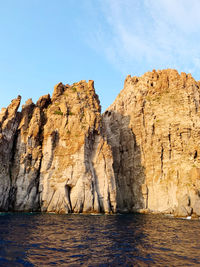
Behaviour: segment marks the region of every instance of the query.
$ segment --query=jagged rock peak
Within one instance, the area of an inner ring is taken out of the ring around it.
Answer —
[[[13,99],[10,105],[6,108],[2,108],[0,114],[0,120],[1,122],[4,118],[4,120],[9,117],[11,117],[16,114],[17,111],[19,107],[21,101],[21,97],[20,95],[15,99]]]
[[[107,181],[104,174],[100,173],[100,166],[96,165],[96,161],[103,165],[104,159],[102,154],[106,146],[100,132],[101,126],[101,109],[98,98],[95,92],[93,82],[80,81],[71,85],[64,85],[60,83],[55,87],[52,98],[52,101],[45,112],[46,122],[43,129],[43,144],[42,146],[43,156],[40,173],[40,201],[42,211],[71,212],[95,212],[104,211],[106,212],[115,211],[115,203],[112,197],[108,199],[107,193],[113,197],[112,187],[99,188],[99,179],[106,185]],[[111,168],[112,163],[109,162],[107,169]],[[108,175],[108,180],[113,179]]]
[[[16,99],[12,100],[11,104],[5,109],[2,109],[0,116],[0,170],[0,210],[7,210],[9,205],[9,200],[8,202],[9,196],[11,183],[10,176],[10,166],[12,157],[13,145],[15,136],[19,121],[20,117],[18,115],[17,111],[20,104],[21,98],[19,95]]]
[[[61,83],[55,86],[52,98],[49,95],[41,96],[35,105],[30,98],[23,106],[22,111],[16,116],[12,116],[7,124],[11,126],[12,131],[6,135],[7,140],[12,140],[9,144],[5,142],[5,138],[1,135],[0,144],[2,147],[1,152],[6,150],[6,157],[2,152],[0,155],[1,164],[7,168],[0,170],[1,177],[0,182],[1,187],[0,206],[0,210],[29,211],[36,211],[40,210],[50,212],[66,213],[71,212],[116,212],[116,195],[114,175],[112,168],[113,163],[111,149],[101,134],[101,109],[98,97],[95,92],[93,81],[81,81],[70,85],[64,85]]]
[[[181,78],[184,80],[189,79],[195,81],[191,74],[187,74],[184,72],[179,73],[177,70],[173,69],[165,69],[161,70],[154,70],[150,72],[150,71],[145,73],[140,77],[128,75],[127,76],[125,80],[125,84],[127,82],[131,82],[136,83],[140,80],[145,80],[146,82],[151,81],[159,81],[157,80],[161,79],[165,80],[167,78],[173,80],[179,79]]]
[[[95,98],[97,102],[99,107],[100,107],[100,103],[98,97],[98,95],[96,95],[94,85],[94,81],[89,79],[88,84],[85,80],[81,80],[81,81],[72,84],[71,86],[67,84],[65,85],[60,82],[54,88],[54,90],[52,96],[52,101],[56,101],[61,95],[69,96],[67,95],[78,95],[78,97],[81,95],[89,96],[91,98]]]
[[[14,100],[8,108],[0,112],[0,210],[33,211],[56,212],[61,213],[78,212],[130,212],[134,211],[171,213],[177,216],[200,216],[200,112],[199,108],[200,100],[200,83],[194,80],[190,74],[179,73],[175,70],[168,69],[148,72],[140,77],[127,76],[122,90],[112,105],[101,115],[101,109],[98,97],[95,92],[93,81],[81,81],[70,85],[56,84],[52,97],[48,94],[39,98],[35,105],[30,99],[24,105],[21,112],[17,112],[20,102],[20,97]]]
[[[46,94],[48,95],[41,96],[37,102],[36,105],[41,108],[47,108],[50,103],[51,105],[51,101],[50,94]]]

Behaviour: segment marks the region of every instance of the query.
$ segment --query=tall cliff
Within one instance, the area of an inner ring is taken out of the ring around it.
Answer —
[[[21,98],[19,95],[18,98],[13,100],[11,104],[9,105],[7,109],[2,108],[0,115],[0,210],[4,209],[7,210],[9,205],[9,200],[8,202],[10,192],[11,184],[11,178],[10,171],[12,163],[13,157],[12,158],[13,152],[13,148],[15,137],[16,131],[20,120],[20,116],[17,112],[18,108],[20,104]]]
[[[71,86],[60,83],[55,86],[52,97],[46,95],[40,98],[35,105],[30,98],[23,107],[21,112],[17,114],[17,109],[20,103],[19,96],[7,109],[3,109],[0,115],[0,157],[1,162],[0,179],[1,186],[0,203],[0,210],[29,211],[42,211],[63,213],[76,212],[116,212],[116,187],[114,174],[112,166],[113,162],[111,148],[103,138],[101,134],[101,121],[100,106],[98,98],[94,90],[93,81],[86,82],[82,81]]]
[[[177,70],[167,70],[148,72],[141,77],[135,77],[127,76],[123,89],[114,102],[104,114],[104,123],[106,124],[108,144],[112,147],[114,159],[114,170],[118,187],[122,188],[120,202],[127,206],[128,210],[146,209],[148,211],[167,213],[172,213],[178,216],[185,216],[193,214],[200,216],[200,115],[199,106],[200,94],[199,83],[194,80],[191,76],[184,73],[178,74]]]
[[[134,211],[171,213],[177,216],[200,215],[200,151],[199,147],[200,123],[200,113],[199,108],[200,94],[199,83],[190,76],[171,69],[167,70],[148,72],[140,77],[127,76],[124,87],[112,105],[101,115],[100,103],[94,89],[93,81],[81,81],[70,86],[60,83],[55,86],[52,97],[48,95],[42,96],[35,105],[30,98],[22,108],[22,112],[17,112],[21,98],[14,99],[8,109],[1,109],[0,118],[0,210],[59,212],[57,213],[104,212],[109,213]]]

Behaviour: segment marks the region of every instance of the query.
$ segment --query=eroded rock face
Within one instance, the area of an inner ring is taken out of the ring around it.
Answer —
[[[44,126],[44,137],[42,149],[43,156],[40,174],[40,202],[42,211],[66,213],[71,212],[79,213],[80,212],[116,212],[115,182],[114,175],[112,168],[112,153],[110,147],[103,139],[101,135],[101,118],[99,101],[93,86],[93,81],[86,82],[82,81],[71,86],[65,86],[61,83],[55,86],[51,104],[46,111],[46,116],[47,120]]]
[[[35,105],[30,98],[22,108],[22,112],[17,112],[21,97],[16,98],[7,109],[2,109],[0,116],[0,210],[29,211],[36,211],[66,213],[84,213],[103,212],[109,213],[134,211],[172,213],[177,216],[200,216],[200,126],[199,98],[200,94],[199,84],[189,75],[172,70],[147,72],[141,77],[135,77],[127,76],[123,89],[114,102],[102,116],[99,101],[94,89],[94,81],[81,81],[70,86],[60,83],[55,86],[52,97],[48,95],[42,96]]]
[[[103,123],[104,137],[112,148],[113,162],[113,168],[115,176],[116,184],[116,197],[117,208],[118,212],[131,212],[140,208],[144,206],[144,199],[146,196],[146,191],[142,194],[141,188],[144,183],[145,177],[144,171],[144,167],[141,162],[141,153],[140,148],[137,143],[135,134],[129,126],[130,122],[130,115],[125,116],[115,111],[107,110],[103,116]]]
[[[200,138],[199,83],[194,80],[191,76],[182,72],[180,76],[176,70],[170,70],[156,71],[145,73],[141,78],[128,76],[125,81],[124,89],[120,93],[115,101],[104,115],[104,120],[108,126],[107,127],[108,142],[116,153],[114,163],[121,162],[114,167],[116,175],[116,183],[121,184],[120,188],[126,188],[126,193],[133,196],[129,197],[126,205],[128,210],[143,209],[148,209],[155,212],[172,213],[178,216],[184,216],[193,214],[199,214],[200,178],[200,152],[199,148]]]
[[[10,204],[10,208],[19,211],[36,211],[40,208],[39,197],[39,190],[38,192],[40,173],[41,163],[43,156],[42,152],[43,134],[43,127],[46,120],[45,115],[45,111],[48,106],[51,102],[50,95],[46,95],[39,99],[36,105],[35,105],[30,98],[22,108],[21,115],[21,120],[18,126],[16,139],[14,147],[13,155],[13,159],[11,171],[12,191],[12,199]]]
[[[19,95],[18,98],[13,100],[11,104],[6,109],[2,109],[0,115],[0,210],[7,210],[9,205],[9,195],[11,186],[10,171],[11,163],[12,165],[13,145],[14,141],[17,127],[20,119],[20,115],[16,112],[20,104],[21,98]]]
[[[30,98],[22,108],[22,112],[16,113],[20,102],[20,98],[13,100],[12,104],[6,109],[2,110],[1,117],[1,132],[0,141],[2,169],[1,170],[1,183],[0,210],[28,211],[42,211],[63,213],[76,212],[74,213],[87,212],[102,212],[111,213],[116,212],[116,189],[115,178],[112,166],[113,160],[111,148],[103,137],[101,131],[102,126],[99,101],[94,89],[94,82],[81,81],[70,86],[60,83],[55,86],[52,98],[48,95],[42,96],[35,105]]]

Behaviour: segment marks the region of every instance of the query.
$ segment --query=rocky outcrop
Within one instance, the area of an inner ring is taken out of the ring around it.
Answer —
[[[9,205],[9,197],[11,184],[10,169],[11,163],[12,165],[13,145],[14,141],[17,127],[20,119],[20,114],[16,112],[20,104],[21,97],[19,95],[18,98],[13,100],[11,104],[6,109],[2,109],[0,115],[0,210],[7,210]]]
[[[21,97],[16,98],[7,109],[2,109],[0,119],[0,210],[25,211],[36,211],[66,213],[84,213],[103,212],[108,213],[137,211],[142,212],[171,213],[177,216],[200,216],[200,151],[199,147],[200,123],[199,99],[200,95],[199,83],[189,75],[172,70],[150,71],[139,77],[127,76],[124,87],[112,105],[101,115],[100,103],[94,89],[94,81],[82,81],[70,85],[56,84],[52,97],[48,95],[42,96],[35,105],[30,98],[22,108],[22,112],[17,112]]]
[[[22,107],[22,111],[17,114],[17,109],[20,102],[20,98],[14,101],[7,109],[2,111],[1,120],[1,133],[0,140],[2,145],[1,152],[2,161],[1,180],[1,187],[2,193],[0,197],[1,205],[0,210],[29,211],[42,211],[63,213],[76,212],[74,213],[87,212],[104,212],[109,213],[116,212],[116,187],[114,174],[112,166],[113,162],[111,148],[104,139],[101,133],[101,118],[99,101],[94,89],[94,82],[81,81],[70,86],[60,83],[55,86],[52,98],[48,95],[41,97],[35,105],[30,98]]]
[[[141,162],[141,153],[140,148],[136,141],[136,137],[129,125],[130,123],[130,116],[123,115],[122,113],[111,110],[107,110],[103,115],[103,120],[104,138],[112,148],[113,162],[113,168],[115,176],[116,186],[116,196],[117,210],[120,212],[131,212],[139,209],[142,207],[146,207],[144,204],[144,197],[146,196],[146,192],[142,195],[141,187],[143,186],[145,178],[144,173],[144,167]]]
[[[168,69],[170,70],[156,71],[146,73],[141,77],[135,77],[127,76],[124,87],[113,104],[109,108],[104,117],[107,127],[108,144],[112,145],[114,156],[116,179],[122,191],[125,189],[126,195],[133,196],[128,198],[126,206],[129,211],[134,210],[142,210],[166,213],[172,213],[178,216],[185,216],[193,214],[199,216],[200,192],[200,122],[199,99],[200,92],[198,83],[190,76],[182,72],[180,76],[177,71]]]
[[[42,152],[43,134],[43,126],[46,120],[45,115],[45,111],[48,106],[51,102],[50,95],[46,95],[39,99],[36,105],[35,105],[30,98],[23,107],[22,105],[21,118],[17,131],[16,139],[13,152],[13,160],[11,170],[11,178],[12,184],[11,191],[10,208],[19,211],[36,211],[40,208],[39,197],[39,189],[38,191],[41,164],[43,156]]]
[[[82,81],[71,86],[60,84],[55,86],[51,104],[46,111],[46,116],[47,120],[44,126],[44,130],[43,135],[44,137],[42,149],[43,157],[40,174],[40,196],[41,210],[46,211],[61,212],[65,213],[74,212],[78,213],[83,212],[116,212],[115,189],[115,183],[114,174],[112,168],[112,155],[110,147],[104,140],[101,135],[101,118],[99,101],[93,86],[93,81],[86,82]]]

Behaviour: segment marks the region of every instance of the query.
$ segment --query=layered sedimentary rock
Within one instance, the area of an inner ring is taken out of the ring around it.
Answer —
[[[14,99],[8,109],[2,109],[0,116],[0,210],[58,212],[58,213],[103,212],[109,213],[133,211],[171,213],[177,216],[200,215],[200,113],[199,109],[200,93],[199,84],[189,75],[172,70],[150,71],[139,77],[127,76],[124,87],[112,105],[101,115],[100,103],[94,89],[93,81],[81,81],[70,86],[60,83],[55,86],[52,97],[48,95],[42,96],[35,105],[30,98],[22,108],[22,112],[17,112],[21,98]]]
[[[200,90],[199,85],[191,76],[184,73],[179,74],[176,70],[170,70],[156,71],[146,73],[141,77],[135,77],[127,76],[124,87],[113,104],[109,108],[104,117],[108,138],[108,144],[112,145],[115,165],[114,169],[116,177],[116,181],[126,194],[127,199],[120,197],[124,201],[123,205],[127,205],[128,210],[146,209],[148,211],[172,213],[178,216],[185,216],[193,214],[200,215],[200,122],[199,99]]]

